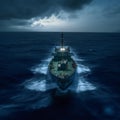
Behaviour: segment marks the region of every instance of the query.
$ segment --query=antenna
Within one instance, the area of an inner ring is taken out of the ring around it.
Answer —
[[[61,34],[61,46],[63,47],[64,46],[64,42],[63,31]]]

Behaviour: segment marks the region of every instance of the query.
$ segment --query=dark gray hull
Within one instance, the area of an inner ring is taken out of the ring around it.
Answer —
[[[48,68],[49,74],[52,80],[56,82],[59,88],[63,90],[67,89],[73,82],[75,78],[76,73],[77,65],[73,58],[72,59],[72,54],[70,50],[70,47],[66,46],[64,46],[63,36],[63,32],[61,35],[61,46],[56,46],[52,55],[53,55],[53,57],[48,66]]]
[[[55,76],[49,71],[49,75],[52,80],[57,83],[58,87],[63,90],[67,89],[73,82],[75,79],[76,75],[76,71],[70,76],[67,77],[63,79],[60,78]]]

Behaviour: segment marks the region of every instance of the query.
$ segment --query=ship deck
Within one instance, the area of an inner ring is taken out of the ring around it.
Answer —
[[[68,78],[70,76],[75,72],[75,66],[76,66],[75,62],[71,59],[72,60],[68,60],[65,65],[64,63],[63,66],[64,69],[59,69],[60,64],[64,62],[65,61],[56,61],[52,60],[49,66],[50,68],[50,72],[55,76],[62,79]]]

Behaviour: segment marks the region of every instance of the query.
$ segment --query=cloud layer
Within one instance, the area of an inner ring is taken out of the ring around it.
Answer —
[[[34,17],[41,16],[39,17],[49,16],[54,13],[55,14],[59,12],[61,10],[69,12],[74,12],[74,11],[82,9],[84,6],[84,5],[88,4],[93,0],[0,0],[0,20],[18,19],[29,19]]]

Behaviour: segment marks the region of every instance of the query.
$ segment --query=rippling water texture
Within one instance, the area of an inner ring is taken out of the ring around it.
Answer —
[[[65,44],[70,46],[73,54],[73,58],[77,63],[77,76],[73,83],[66,91],[67,92],[72,93],[68,96],[63,98],[61,97],[56,98],[55,95],[53,97],[53,91],[58,88],[57,84],[49,80],[47,76],[47,68],[49,63],[52,58],[52,52],[55,46],[59,44],[60,33],[0,33],[0,90],[0,120],[28,120],[38,119],[73,120],[119,120],[120,118],[120,94],[119,96],[120,90],[120,82],[119,78],[120,70],[120,34],[116,33],[65,33]]]

